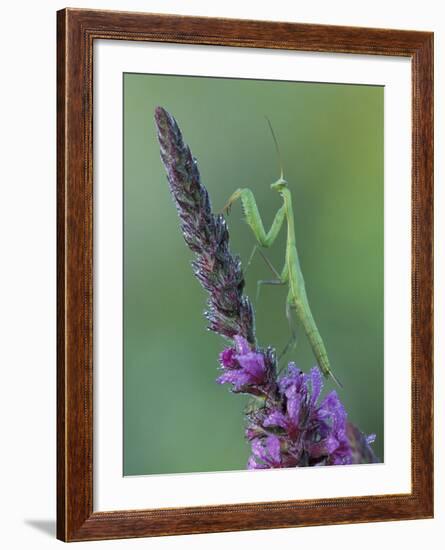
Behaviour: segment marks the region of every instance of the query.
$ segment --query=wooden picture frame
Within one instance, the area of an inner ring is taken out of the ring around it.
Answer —
[[[426,518],[433,517],[433,97],[433,33],[425,32],[316,25],[70,9],[63,9],[57,13],[57,144],[58,210],[57,233],[58,270],[57,479],[57,537],[64,541],[75,541],[293,527],[302,526]],[[406,57],[412,60],[412,341],[412,360],[411,493],[399,494],[179,508],[93,512],[93,167],[92,146],[93,116],[93,42],[99,39],[212,45]]]

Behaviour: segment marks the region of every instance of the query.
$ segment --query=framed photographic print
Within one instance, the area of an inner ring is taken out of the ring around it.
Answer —
[[[433,337],[432,314],[433,166],[433,34],[425,32],[67,9],[58,12],[58,536],[63,541],[88,540],[423,518],[433,516]]]

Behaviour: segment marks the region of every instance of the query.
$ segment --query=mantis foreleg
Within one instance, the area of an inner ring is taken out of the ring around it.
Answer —
[[[236,200],[241,199],[243,209],[246,221],[252,230],[260,246],[265,247],[270,247],[276,239],[283,223],[286,211],[284,205],[278,210],[273,221],[268,233],[266,233],[256,202],[255,198],[251,190],[247,188],[239,189],[232,194],[223,210],[229,210],[231,206]]]

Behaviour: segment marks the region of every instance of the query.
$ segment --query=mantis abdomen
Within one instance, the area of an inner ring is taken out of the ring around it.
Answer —
[[[288,242],[286,258],[286,264],[289,275],[288,279],[289,283],[289,291],[287,299],[290,308],[294,310],[303,327],[305,333],[310,343],[313,352],[319,366],[325,376],[331,376],[341,387],[340,383],[332,373],[330,363],[326,349],[320,333],[316,324],[309,305],[302,273],[296,248],[293,242]]]
[[[318,364],[325,376],[332,375],[330,364],[325,346],[312,314],[307,303],[307,300],[299,298],[291,297],[291,306],[295,309],[299,319],[304,329],[306,335],[310,343]]]

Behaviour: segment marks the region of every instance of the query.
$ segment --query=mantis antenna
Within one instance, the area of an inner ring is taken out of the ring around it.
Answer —
[[[277,138],[276,137],[273,127],[269,118],[265,114],[265,117],[269,126],[274,142],[276,150],[279,163],[280,173],[280,179],[284,179],[283,166],[282,158]]]

